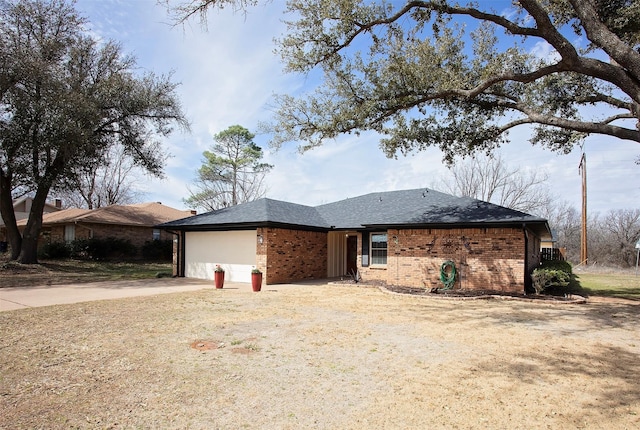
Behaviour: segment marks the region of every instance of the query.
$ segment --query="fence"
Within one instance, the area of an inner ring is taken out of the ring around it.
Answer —
[[[565,259],[565,248],[541,248],[541,259],[544,261],[557,261],[555,260],[564,261]]]

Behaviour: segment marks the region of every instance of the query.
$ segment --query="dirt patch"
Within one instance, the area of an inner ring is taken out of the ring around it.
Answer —
[[[224,343],[215,341],[205,340],[196,340],[190,344],[191,348],[201,351],[205,351],[209,350],[218,349],[224,347]]]
[[[388,294],[374,288],[341,285],[307,286],[263,294],[228,289],[223,295],[213,290],[0,312],[0,411],[0,428],[187,428],[196,429],[277,428],[282,429],[453,428],[583,428],[640,428],[640,331],[637,304],[601,302],[575,306],[555,306],[543,302],[468,300],[436,300],[404,294]]]
[[[247,354],[251,354],[256,352],[256,349],[254,348],[241,347],[237,347],[231,349],[232,352],[238,354],[242,354],[246,355]]]

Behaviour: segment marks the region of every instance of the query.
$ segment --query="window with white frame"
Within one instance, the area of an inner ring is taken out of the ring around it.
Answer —
[[[161,230],[159,229],[153,229],[152,237],[154,241],[156,240],[160,240]]]
[[[371,261],[372,265],[387,265],[387,233],[371,233]]]
[[[71,242],[75,240],[75,225],[73,224],[69,224],[64,226],[64,236],[65,242]]]

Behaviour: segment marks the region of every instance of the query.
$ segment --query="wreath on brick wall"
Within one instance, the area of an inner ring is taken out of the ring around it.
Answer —
[[[444,285],[443,290],[447,290],[452,289],[455,283],[456,274],[456,270],[455,263],[450,260],[446,260],[441,266],[440,275],[440,279]]]

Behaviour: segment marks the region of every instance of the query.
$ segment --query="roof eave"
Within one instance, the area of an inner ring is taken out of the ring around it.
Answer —
[[[377,229],[387,229],[391,228],[400,229],[407,229],[416,228],[423,229],[428,228],[439,229],[456,227],[469,228],[513,227],[517,228],[521,228],[526,226],[537,225],[543,226],[548,231],[548,224],[546,220],[509,220],[507,221],[489,221],[467,222],[452,222],[448,223],[444,222],[436,223],[395,223],[365,224],[361,227],[368,230]]]
[[[171,225],[168,223],[156,225],[155,228],[176,231],[226,231],[251,230],[259,228],[278,228],[311,231],[329,231],[331,227],[322,226],[304,225],[263,221],[261,222],[251,222],[235,223],[213,224],[189,225]]]
[[[74,219],[65,220],[50,222],[43,222],[42,227],[48,227],[62,225],[72,224],[79,225],[90,225],[94,224],[101,225],[113,225],[129,227],[137,227],[156,228],[155,224],[147,224],[127,222],[106,221],[94,220],[88,220],[84,219],[80,220]]]

